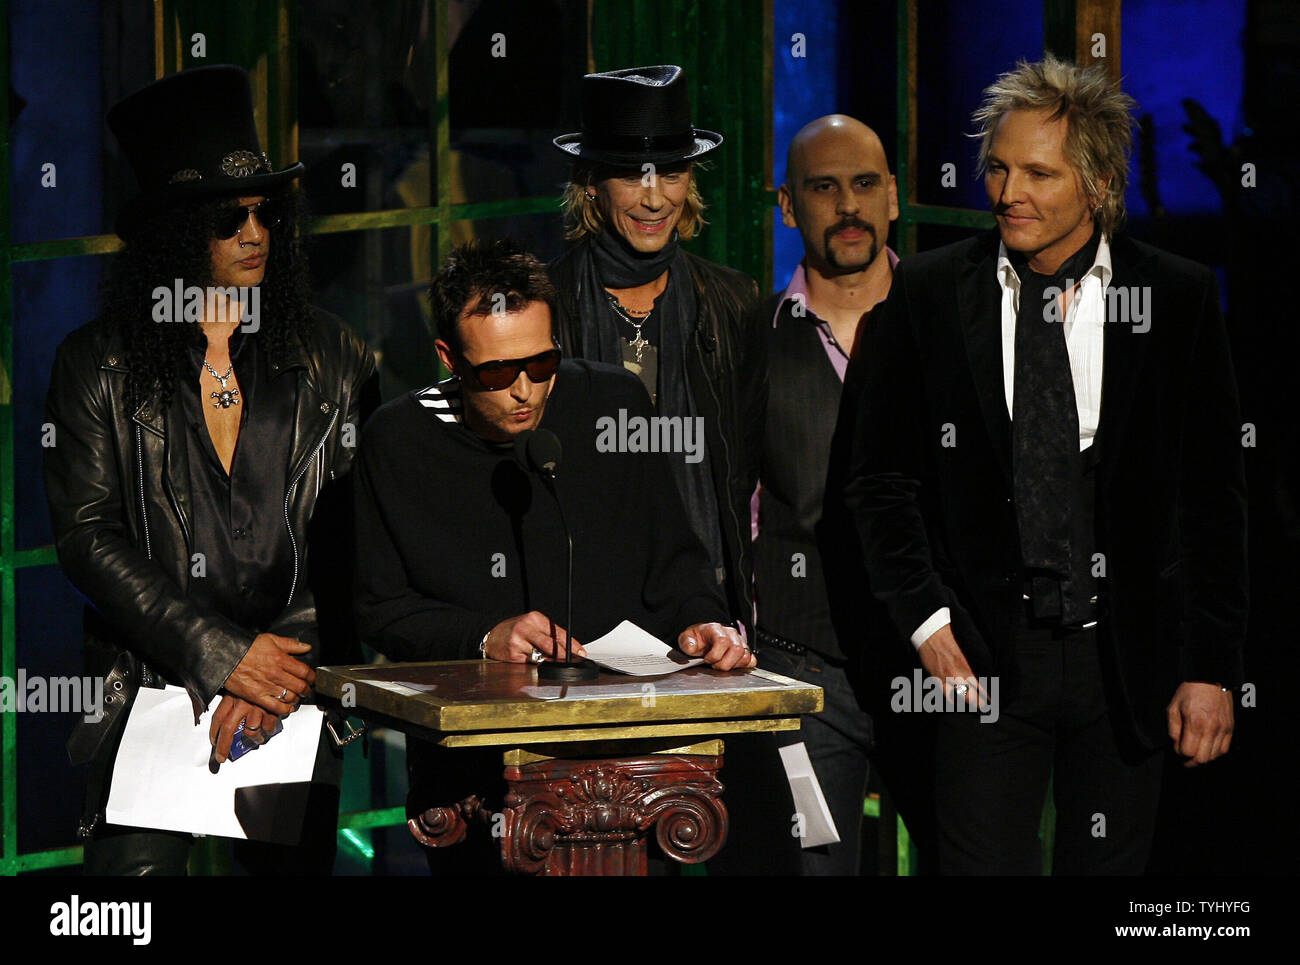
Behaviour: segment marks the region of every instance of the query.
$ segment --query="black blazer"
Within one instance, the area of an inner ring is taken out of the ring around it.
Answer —
[[[1113,667],[1119,703],[1111,712],[1150,748],[1166,741],[1165,707],[1182,680],[1240,685],[1247,607],[1243,428],[1216,281],[1207,268],[1123,237],[1111,243],[1113,274],[1108,290],[1149,287],[1149,328],[1119,320],[1105,324],[1096,503],[1096,551],[1104,555],[1104,578],[1099,580],[1099,630],[1103,659]],[[951,608],[954,635],[976,674],[998,673],[1022,603],[1021,562],[1011,474],[1011,424],[1006,410],[1001,357],[1000,290],[995,273],[999,235],[996,231],[907,259],[898,267],[889,299],[873,313],[862,350],[863,378],[846,499],[862,539],[872,588],[905,638],[943,605]]]

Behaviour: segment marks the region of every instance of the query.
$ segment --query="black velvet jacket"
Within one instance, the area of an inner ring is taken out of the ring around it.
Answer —
[[[723,551],[726,559],[728,608],[732,619],[752,622],[752,565],[749,503],[756,484],[761,453],[766,392],[765,344],[760,328],[758,287],[753,279],[742,273],[684,252],[697,298],[697,318],[686,347],[690,383],[697,412],[704,420],[706,443],[721,522]],[[547,268],[559,292],[554,328],[567,357],[583,357],[577,304],[583,274],[576,267],[576,245]]]
[[[151,672],[189,691],[197,719],[244,655],[256,634],[191,601],[192,508],[182,407],[176,397],[164,412],[151,400],[128,412],[126,358],[121,339],[94,321],[70,334],[57,350],[46,405],[46,417],[55,428],[55,444],[45,450],[44,475],[59,560],[66,576],[87,602],[84,625],[87,671],[105,676],[123,653],[129,654],[124,699],[106,709],[105,724],[117,718],[143,676]],[[316,310],[311,329],[282,368],[298,369],[297,404],[292,419],[289,485],[283,495],[283,519],[294,547],[294,570],[284,608],[268,631],[314,643],[308,662],[319,662],[324,644],[317,622],[351,633],[351,613],[330,621],[317,611],[348,597],[318,586],[336,563],[347,563],[348,534],[323,522],[327,506],[346,510],[351,502],[340,483],[349,468],[362,416],[362,397],[371,395],[374,360],[364,343],[335,316]],[[101,734],[92,744],[106,750]],[[309,542],[314,566],[307,570]]]
[[[1246,510],[1241,415],[1216,280],[1203,266],[1122,237],[1112,240],[1110,289],[1149,289],[1147,328],[1118,318],[1105,324],[1095,523],[1096,550],[1104,556],[1105,574],[1098,582],[1099,632],[1104,662],[1113,667],[1122,707],[1113,708],[1118,720],[1151,748],[1166,742],[1165,707],[1181,681],[1241,684],[1247,607]],[[897,630],[905,639],[943,605],[951,608],[953,633],[976,674],[997,673],[1000,651],[1010,644],[1022,595],[1022,570],[1011,474],[1011,425],[1005,402],[1001,352],[1000,293],[995,272],[999,236],[994,232],[906,259],[898,266],[890,296],[871,316],[861,349],[863,376],[846,500],[857,519],[873,592],[887,605]]]

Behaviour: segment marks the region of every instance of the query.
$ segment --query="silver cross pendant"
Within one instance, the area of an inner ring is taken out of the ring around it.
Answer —
[[[642,362],[644,348],[650,344],[648,341],[643,338],[641,332],[637,330],[635,338],[629,343],[629,347],[633,348],[635,352],[635,361],[638,363]]]

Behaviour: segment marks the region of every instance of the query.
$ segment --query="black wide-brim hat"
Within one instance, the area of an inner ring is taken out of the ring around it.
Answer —
[[[724,141],[721,134],[692,127],[689,95],[682,68],[672,64],[624,69],[584,75],[581,88],[581,131],[560,136],[552,140],[555,146],[574,158],[615,165],[663,164],[694,159],[719,146]]]
[[[108,111],[107,122],[140,182],[141,193],[125,204],[114,225],[118,235],[127,240],[149,211],[181,201],[227,195],[242,196],[263,195],[301,175],[305,167],[299,162],[277,171],[260,146],[254,117],[251,85],[247,71],[233,65],[216,65],[187,70],[165,77],[127,96]]]

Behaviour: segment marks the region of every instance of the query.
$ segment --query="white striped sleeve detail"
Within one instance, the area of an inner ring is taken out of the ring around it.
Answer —
[[[459,385],[452,383],[438,383],[421,390],[415,394],[418,402],[424,407],[431,410],[442,421],[452,423],[460,423],[463,409]]]

